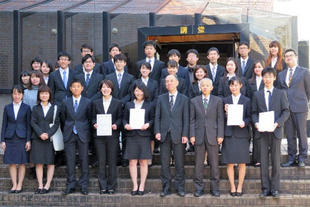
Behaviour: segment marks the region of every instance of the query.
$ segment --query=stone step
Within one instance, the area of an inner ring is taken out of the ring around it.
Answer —
[[[95,193],[91,193],[86,196],[76,193],[64,197],[60,192],[53,192],[43,195],[37,195],[30,192],[25,192],[18,194],[9,194],[6,192],[0,192],[1,205],[8,206],[83,206],[122,207],[155,207],[159,206],[170,207],[183,206],[190,207],[213,206],[239,206],[237,207],[246,206],[256,207],[267,206],[279,206],[283,207],[296,206],[309,206],[310,200],[310,195],[302,194],[297,195],[293,194],[281,194],[279,199],[275,199],[271,197],[265,199],[261,199],[255,194],[246,194],[241,197],[232,197],[228,194],[223,194],[217,198],[213,197],[209,194],[206,194],[201,197],[197,198],[190,194],[188,194],[184,197],[180,197],[174,194],[169,195],[164,198],[159,197],[159,194],[148,193],[143,196],[132,196],[127,193],[123,194],[119,193],[112,195],[102,195]]]
[[[302,180],[281,180],[280,189],[280,193],[297,194],[310,194],[310,180],[300,179]],[[258,179],[247,179],[244,183],[243,190],[245,194],[259,194],[261,191],[261,181]],[[156,193],[160,193],[162,189],[161,180],[159,179],[148,179],[145,188],[146,192]],[[131,192],[132,188],[132,183],[130,179],[118,179],[118,183],[117,192],[122,193],[127,193]],[[51,186],[54,191],[58,192],[64,190],[66,186],[66,178],[54,178]],[[23,187],[25,191],[34,192],[37,187],[37,180],[30,180],[26,178],[24,181]],[[8,191],[11,187],[11,182],[10,178],[0,178],[0,191]],[[94,178],[90,178],[89,191],[95,193],[99,191],[98,179]],[[186,179],[185,186],[185,190],[187,193],[191,193],[195,191],[193,179]],[[220,180],[220,189],[221,193],[227,193],[230,189],[228,180]],[[205,192],[209,192],[210,188],[210,181],[205,179]],[[172,182],[171,187],[172,192],[175,192],[174,186],[174,182]]]

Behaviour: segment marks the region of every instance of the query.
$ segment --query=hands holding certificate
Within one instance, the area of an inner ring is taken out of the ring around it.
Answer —
[[[149,127],[149,123],[146,123],[142,125],[141,130],[143,131],[148,129]],[[131,124],[127,124],[124,126],[126,130],[131,131],[129,130],[133,130],[133,128],[129,125]]]
[[[225,104],[225,110],[227,117],[227,126],[239,126],[240,128],[244,128],[245,126],[245,122],[243,120],[243,105],[241,104]]]

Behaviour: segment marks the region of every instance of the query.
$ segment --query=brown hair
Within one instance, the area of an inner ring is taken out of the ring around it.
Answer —
[[[39,87],[37,95],[37,104],[40,104],[41,100],[40,99],[40,93],[43,92],[48,92],[50,96],[48,101],[51,103],[52,103],[52,93],[49,87],[45,85],[43,85]]]
[[[36,71],[34,70],[30,72],[30,85],[29,89],[31,90],[33,85],[32,86],[31,77],[34,76],[40,78],[40,82],[38,86],[39,87],[45,85],[46,85],[44,79],[43,80],[43,75],[41,71]]]
[[[205,75],[206,73],[205,78],[208,77],[208,73],[206,67],[202,65],[196,65],[194,68],[194,72],[193,83],[199,82],[198,81],[198,79],[196,77],[196,72],[200,69],[202,69],[205,73]]]
[[[276,71],[281,71],[283,70],[282,59],[283,61],[282,53],[283,53],[281,45],[278,41],[275,40],[273,41],[269,44],[269,48],[276,47],[278,48],[277,61],[275,67]],[[269,54],[266,60],[266,66],[271,66],[271,62],[272,56],[270,51]]]
[[[249,83],[254,83],[256,80],[256,75],[254,71],[254,69],[259,62],[261,64],[263,68],[265,68],[265,64],[264,60],[256,60],[255,62],[254,60],[253,69],[252,67],[253,72],[252,76],[249,80]]]
[[[104,79],[106,80],[102,80],[100,83],[100,91],[101,89],[104,84],[110,88],[111,88],[111,95],[113,92],[114,87],[112,81],[110,80]]]

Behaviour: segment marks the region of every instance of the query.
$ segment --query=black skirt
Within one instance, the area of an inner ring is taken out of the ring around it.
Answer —
[[[137,135],[132,137],[127,137],[127,141],[126,146],[124,158],[129,160],[132,159],[144,160],[147,159],[152,159],[151,146],[151,141],[150,137],[145,137]]]
[[[32,141],[32,148],[30,154],[30,159],[31,163],[36,164],[44,164],[53,165],[54,163],[54,151],[53,144],[49,139],[47,140],[43,140],[36,138],[35,137]]]
[[[28,156],[25,147],[26,143],[26,139],[19,138],[15,135],[12,139],[5,139],[6,148],[4,154],[4,164],[24,164],[28,163]]]
[[[239,138],[235,137],[231,136],[233,137],[225,137],[225,138],[222,145],[222,151],[221,149],[222,154],[222,158],[221,163],[224,164],[235,164],[250,163],[249,146],[249,138]]]

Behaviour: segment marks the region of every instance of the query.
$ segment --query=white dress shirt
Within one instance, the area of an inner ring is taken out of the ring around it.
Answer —
[[[256,85],[257,89],[256,87],[257,91],[259,91],[259,88],[262,81],[262,76],[256,76]]]
[[[103,105],[105,113],[107,113],[108,110],[112,99],[112,97],[111,95],[109,99],[105,99],[103,96],[102,100],[103,98]]]
[[[210,96],[209,94],[206,98],[204,94],[202,94],[202,101],[204,101],[204,99],[207,99],[207,105],[210,101]]]
[[[271,67],[274,68],[277,62],[278,58],[276,57],[277,58],[272,58],[271,61]]]
[[[41,102],[42,110],[43,108],[44,117],[46,117],[46,115],[49,110],[51,106],[51,105],[49,102],[45,107]]]
[[[174,106],[178,93],[178,91],[177,91],[173,94],[172,95],[169,91],[169,103],[170,101],[170,97],[173,96],[173,104]]]
[[[232,94],[232,98],[233,104],[238,104],[241,94],[240,92],[239,95],[235,96]]]
[[[152,71],[155,61],[155,57],[151,58],[146,58],[146,62],[149,62],[151,65],[151,71]]]
[[[218,66],[217,62],[216,65],[214,65],[211,63],[209,63],[210,71],[211,69],[212,78],[214,81],[217,71]],[[213,72],[213,67],[214,69],[214,75]]]
[[[141,103],[137,103],[136,99],[134,100],[135,108],[136,109],[141,109],[144,102],[143,100]]]
[[[90,74],[89,79],[91,78],[93,71],[92,69],[90,72],[88,72],[86,71],[84,67],[83,66],[84,78],[84,79],[86,83],[87,75],[88,74]]]
[[[146,78],[146,79],[142,77],[141,78],[142,81],[145,85],[146,87],[149,79],[149,77]]]
[[[13,108],[15,119],[16,121],[18,113],[21,105],[22,101],[21,101],[18,103],[13,102]]]
[[[77,98],[76,98],[73,96],[72,95],[73,99],[73,106],[74,106],[76,99],[77,101],[78,107],[80,102],[81,96],[81,95]]]
[[[68,82],[69,72],[69,68],[68,67],[65,69],[61,69],[63,68],[59,67],[60,74],[63,81],[63,72],[66,71],[66,79]]]
[[[269,111],[269,93],[266,91],[270,91],[271,92],[271,96],[272,95],[274,87],[270,88],[272,89],[267,89],[266,87],[264,88],[265,102],[266,106],[268,111]]]
[[[231,76],[228,72],[227,76],[229,80],[237,75],[235,73],[232,75]]]

